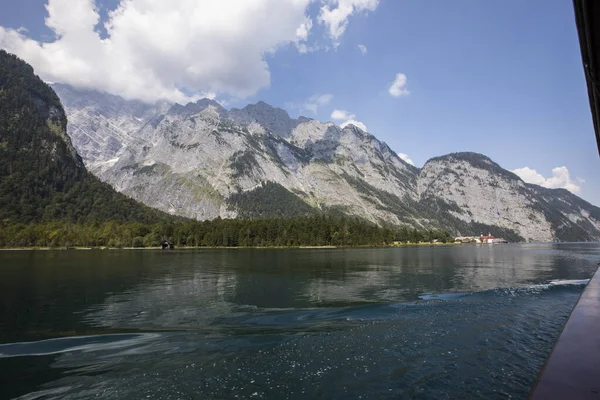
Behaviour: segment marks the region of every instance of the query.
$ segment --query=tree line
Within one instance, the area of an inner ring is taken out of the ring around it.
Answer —
[[[169,241],[176,246],[197,247],[255,247],[294,246],[377,246],[388,245],[398,242],[410,243],[439,241],[444,243],[452,241],[452,237],[446,232],[441,230],[418,230],[407,227],[399,228],[383,227],[355,218],[340,218],[328,216],[314,216],[289,219],[218,219],[206,221],[159,222],[152,224],[136,222],[100,221],[77,223],[69,221],[49,221],[28,224],[6,220],[0,222],[0,247],[111,247],[115,248],[130,247],[158,247],[163,239]]]

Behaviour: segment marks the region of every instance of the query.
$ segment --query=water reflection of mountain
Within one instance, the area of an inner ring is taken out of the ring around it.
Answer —
[[[334,305],[349,302],[374,302],[416,300],[421,293],[467,292],[547,282],[553,279],[588,278],[593,272],[600,250],[589,245],[584,245],[576,252],[559,245],[521,245],[426,247],[369,250],[359,253],[366,262],[361,262],[358,256],[341,277],[319,277],[311,280],[308,290],[312,303]]]
[[[419,247],[385,248],[381,249],[213,250],[163,252],[145,251],[37,252],[3,253],[0,262],[0,341],[8,342],[92,332],[96,329],[164,329],[205,326],[221,315],[247,312],[252,309],[303,308],[323,307],[364,303],[416,300],[420,294],[479,290],[543,282],[553,279],[588,279],[600,258],[599,246],[580,244],[530,244],[526,245]]]
[[[0,257],[0,335],[0,342],[23,341],[81,333],[89,331],[89,326],[81,321],[80,312],[94,304],[101,303],[111,293],[117,293],[135,286],[141,282],[164,274],[164,254],[153,252],[122,251],[24,251],[22,252],[1,252]]]
[[[143,330],[165,330],[196,329],[208,326],[214,319],[232,312],[235,305],[226,299],[233,297],[237,279],[235,273],[227,269],[227,258],[210,254],[203,258],[200,253],[183,254],[175,255],[166,261],[164,275],[148,280],[129,289],[109,296],[103,302],[86,309],[84,321],[93,326],[115,328],[133,328]]]
[[[585,279],[590,278],[594,271],[595,265],[600,257],[600,247],[588,244],[580,245],[572,244],[568,245],[558,244],[527,244],[525,245],[483,245],[467,246],[457,259],[461,267],[456,271],[466,288],[474,290],[483,290],[498,287],[511,287],[522,285],[544,283],[554,279]]]
[[[496,246],[475,246],[419,247],[372,249],[296,250],[216,250],[182,253],[165,258],[157,277],[152,277],[133,287],[110,296],[101,303],[87,310],[85,321],[94,326],[146,329],[189,329],[206,328],[214,321],[226,315],[246,314],[254,310],[325,307],[377,302],[416,301],[422,293],[478,291],[500,287],[511,287],[572,276],[577,267],[582,269],[580,278],[587,278],[589,259],[586,255],[547,246],[500,245]]]

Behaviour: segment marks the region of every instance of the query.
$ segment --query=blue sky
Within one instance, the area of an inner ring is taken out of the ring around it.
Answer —
[[[194,29],[194,38],[173,35],[171,44],[180,51],[169,49],[169,29],[160,35],[165,44],[140,53],[131,65],[150,65],[151,75],[162,86],[133,89],[135,77],[110,78],[92,70],[89,78],[79,76],[89,69],[70,71],[47,55],[59,50],[31,48],[30,40],[49,43],[57,41],[54,31],[45,25],[45,18],[54,12],[51,26],[66,27],[90,16],[88,10],[74,10],[72,0],[53,0],[52,9],[46,9],[47,0],[0,0],[0,46],[30,61],[43,77],[148,100],[161,96],[177,99],[182,96],[211,95],[235,108],[260,100],[287,109],[292,116],[304,115],[321,120],[331,120],[334,109],[346,111],[397,152],[406,154],[419,167],[429,158],[456,151],[472,151],[484,153],[509,171],[529,167],[519,172],[530,181],[553,187],[567,187],[595,205],[600,205],[600,160],[596,147],[571,0],[440,1],[436,0],[331,0],[325,3],[318,0],[271,0],[272,8],[265,10],[244,9],[232,21],[235,31],[227,31],[212,21],[218,20],[219,10],[211,10],[211,30]],[[123,10],[111,29],[95,24],[100,39],[128,38],[139,48],[152,41],[152,31],[145,35],[131,10]],[[63,31],[64,47],[93,64],[104,63],[98,54],[86,54],[81,31]],[[120,0],[94,2],[101,24],[119,4]],[[398,74],[406,76],[403,95],[394,98],[388,90]],[[168,26],[164,10],[157,10],[152,30]],[[195,14],[186,9],[179,17],[178,25]],[[18,39],[10,33],[22,26],[26,29]],[[309,27],[307,36],[297,32],[301,23]],[[198,39],[204,31],[211,33],[208,38]],[[62,17],[68,11],[78,19]],[[322,6],[333,12],[322,14]],[[115,67],[107,63],[103,70]],[[358,45],[366,47],[364,55]]]

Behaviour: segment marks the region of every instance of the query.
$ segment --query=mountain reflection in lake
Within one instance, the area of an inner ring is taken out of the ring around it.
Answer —
[[[532,244],[524,245],[402,247],[374,249],[253,249],[157,251],[0,252],[0,385],[2,398],[236,398],[471,398],[525,397],[571,310],[600,260],[600,244]]]

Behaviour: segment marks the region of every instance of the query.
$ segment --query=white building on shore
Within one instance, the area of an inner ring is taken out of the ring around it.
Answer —
[[[467,243],[488,244],[509,243],[505,239],[501,238],[496,238],[490,233],[486,236],[481,233],[480,236],[472,236],[456,237],[454,242]]]

